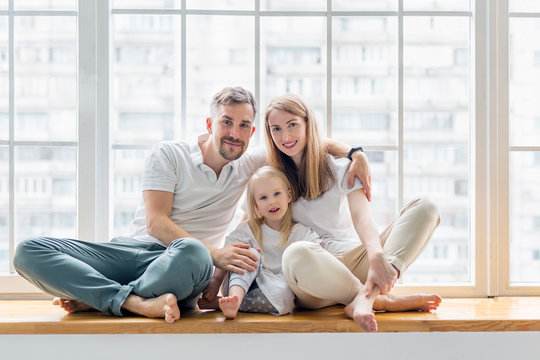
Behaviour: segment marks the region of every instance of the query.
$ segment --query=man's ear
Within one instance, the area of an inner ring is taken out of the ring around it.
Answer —
[[[255,129],[255,125],[254,127],[253,125],[250,137],[253,136],[254,133],[256,128]]]
[[[212,120],[209,116],[206,120],[206,128],[209,134],[212,134]]]

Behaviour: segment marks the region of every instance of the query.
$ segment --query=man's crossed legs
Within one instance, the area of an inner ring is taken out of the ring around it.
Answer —
[[[123,316],[122,309],[148,317],[164,317],[167,322],[173,322],[180,318],[180,308],[191,308],[195,306],[197,299],[209,282],[213,272],[213,264],[209,253],[200,241],[189,238],[177,239],[166,248],[158,244],[139,241],[127,238],[116,238],[108,243],[91,243],[77,240],[40,237],[23,241],[17,248],[14,260],[14,265],[20,275],[42,290],[61,299],[76,300],[71,307],[72,311],[85,310],[89,307],[112,315]],[[70,307],[64,303],[62,307],[69,311]]]

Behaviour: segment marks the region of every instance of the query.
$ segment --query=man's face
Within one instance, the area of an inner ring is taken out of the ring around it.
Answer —
[[[253,125],[254,113],[250,104],[246,103],[239,104],[223,105],[218,106],[217,119],[207,119],[207,129],[212,136],[212,140],[214,147],[224,159],[230,161],[238,159],[246,150],[250,139],[255,129]]]

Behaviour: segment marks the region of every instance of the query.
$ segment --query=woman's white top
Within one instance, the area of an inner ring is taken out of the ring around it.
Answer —
[[[230,244],[239,242],[248,244],[252,247],[261,249],[261,264],[259,272],[256,278],[257,284],[263,293],[281,315],[290,313],[294,307],[294,295],[283,278],[281,262],[283,253],[285,248],[280,245],[281,239],[281,233],[271,228],[265,224],[261,225],[263,243],[262,246],[257,242],[247,222],[242,222],[225,238],[225,246]],[[293,226],[288,244],[300,241],[307,241],[321,243],[318,235],[308,227],[302,224],[298,223]],[[228,289],[228,281],[224,281],[225,287],[224,292],[227,293]]]
[[[321,246],[334,255],[342,254],[360,245],[361,243],[354,227],[349,209],[347,194],[364,187],[356,177],[354,185],[351,189],[348,189],[347,179],[350,162],[347,158],[335,158],[330,155],[330,163],[335,182],[333,186],[317,199],[307,200],[301,196],[293,205],[293,218],[295,222],[301,223],[309,227],[317,233],[321,238]]]

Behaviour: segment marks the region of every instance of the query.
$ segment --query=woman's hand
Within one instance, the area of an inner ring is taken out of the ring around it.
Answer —
[[[366,297],[370,297],[374,287],[377,286],[380,290],[380,294],[382,295],[386,294],[393,288],[398,277],[398,273],[392,264],[389,263],[386,259],[383,253],[379,253],[369,260],[370,266],[367,279],[365,284],[366,288]]]
[[[349,167],[348,183],[348,187],[352,188],[354,184],[354,177],[358,178],[363,186],[366,197],[371,202],[371,175],[370,171],[369,164],[367,157],[362,151],[357,151],[352,154],[352,161]]]

